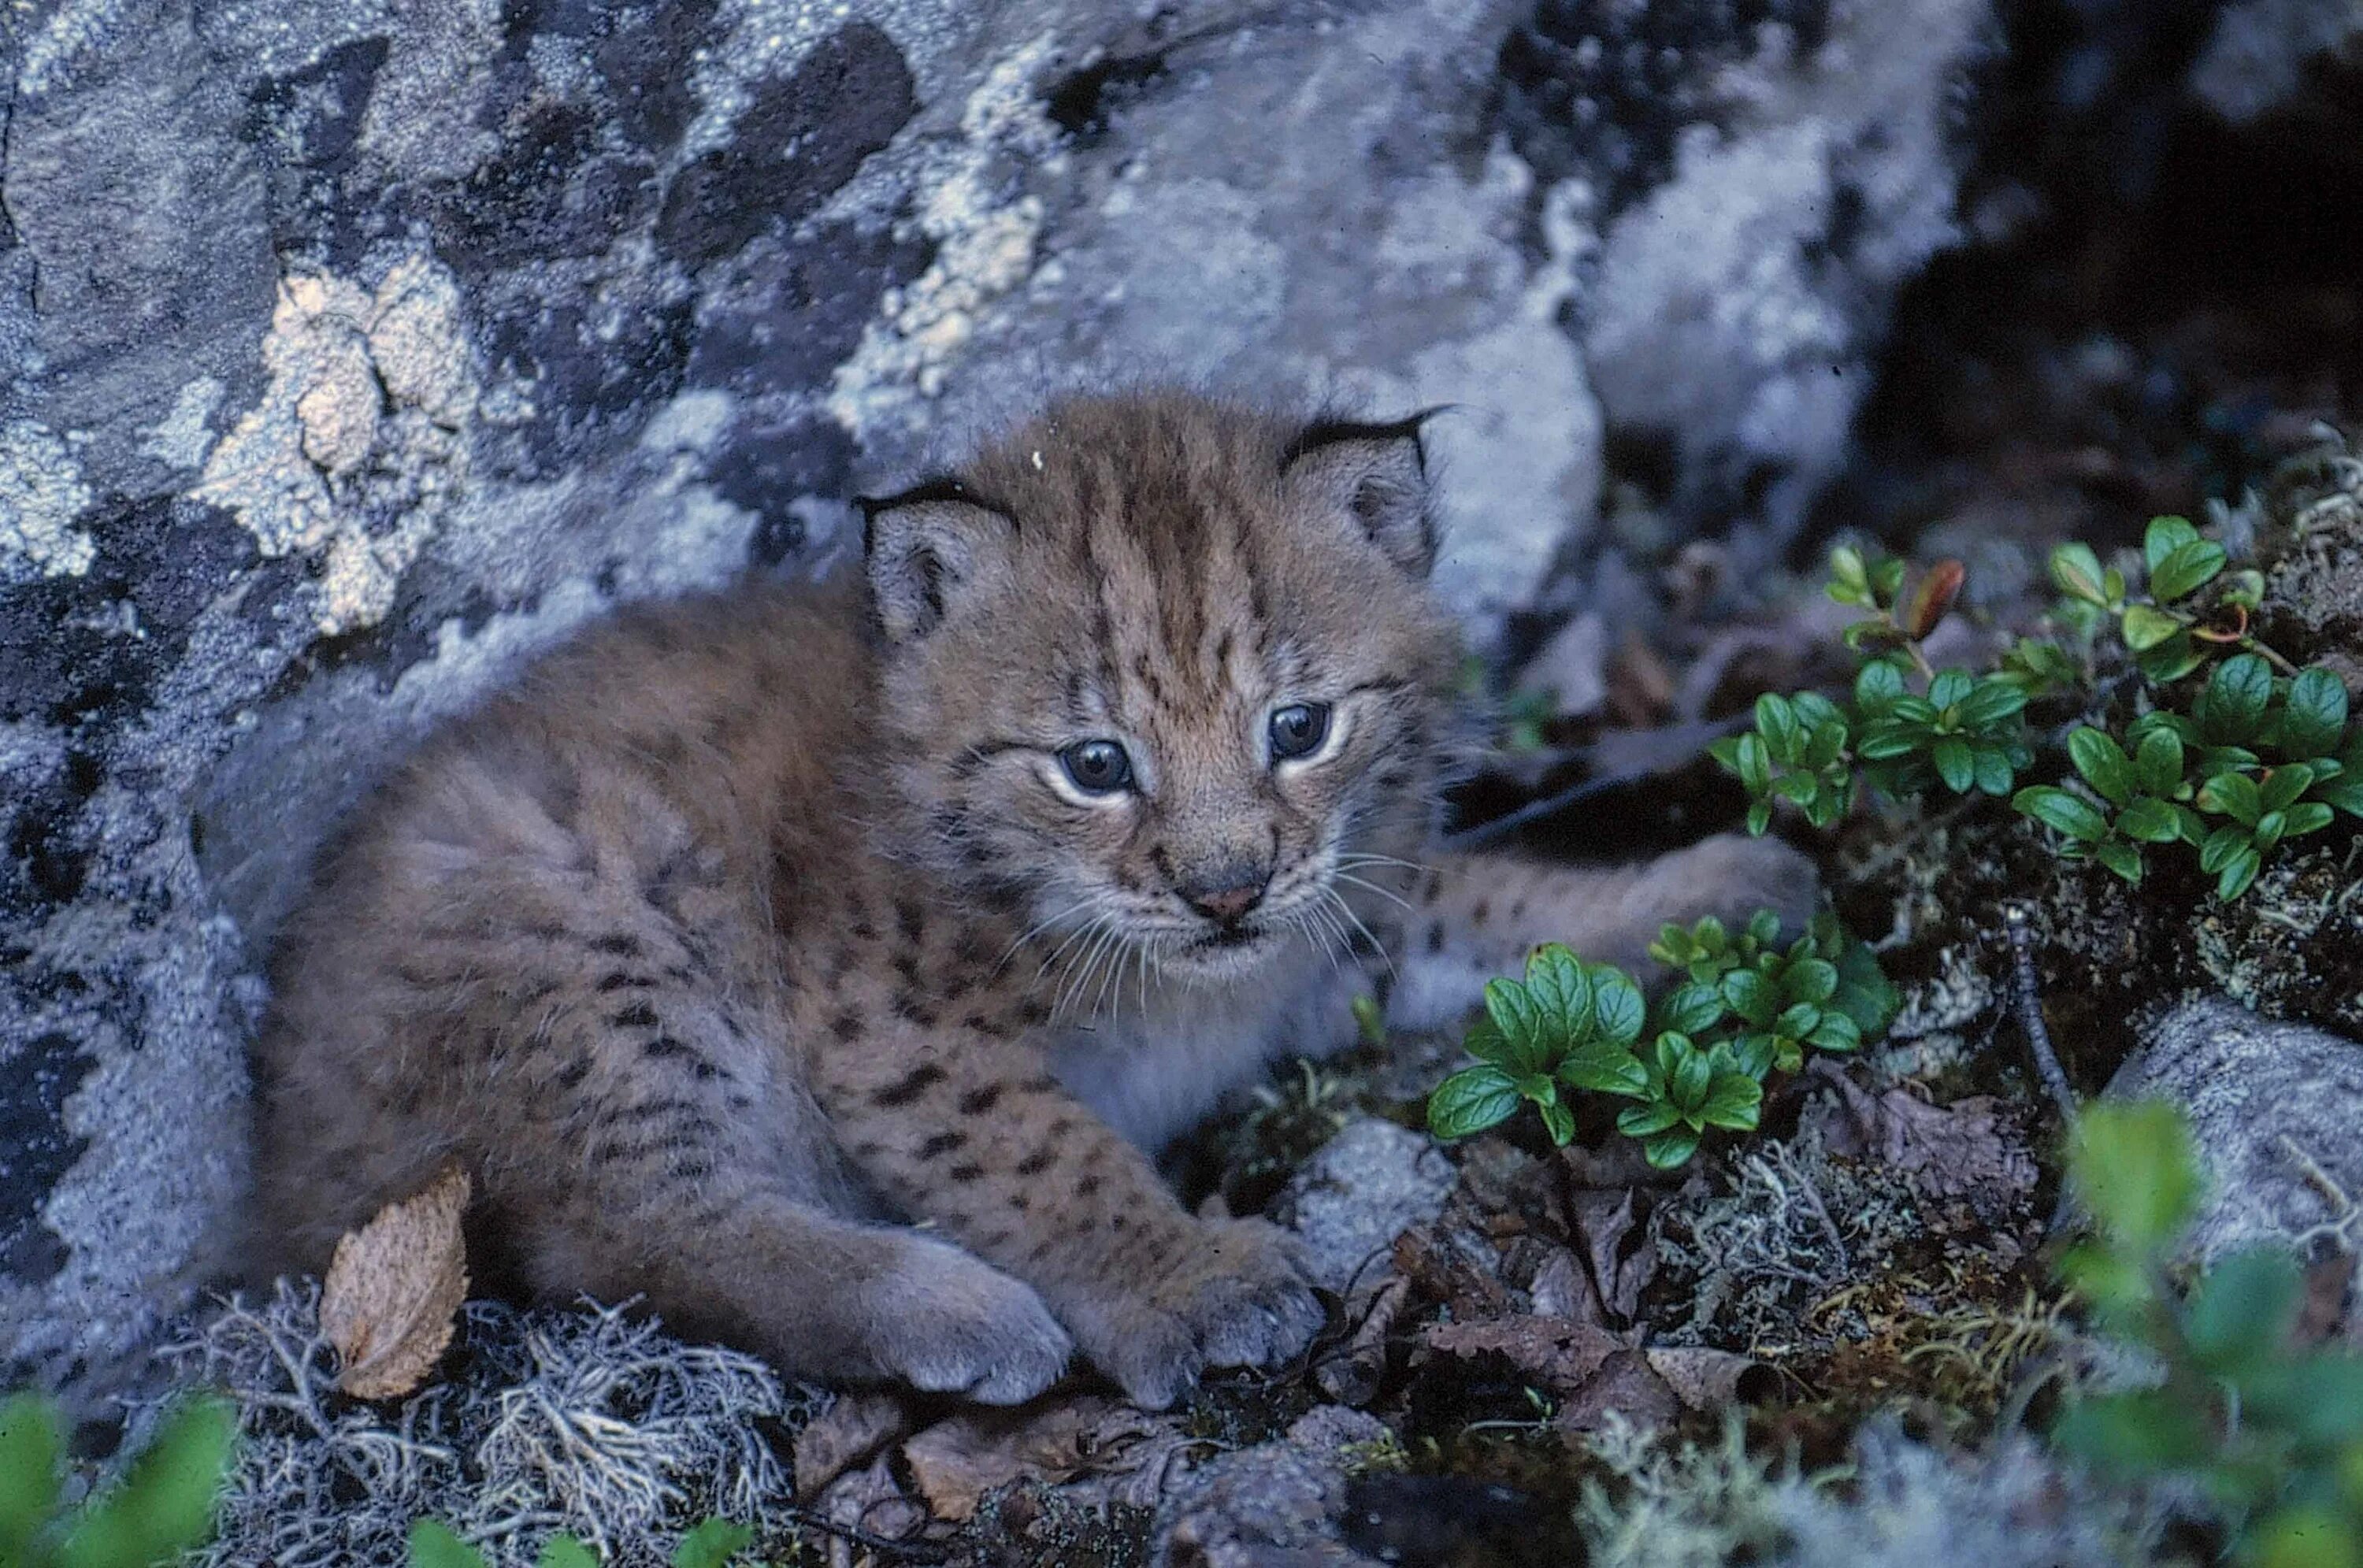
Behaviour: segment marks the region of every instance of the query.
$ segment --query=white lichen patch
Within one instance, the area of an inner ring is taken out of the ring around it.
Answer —
[[[234,512],[266,557],[319,552],[324,567],[316,620],[325,634],[374,625],[390,611],[399,580],[440,526],[447,505],[468,478],[467,428],[476,411],[477,385],[455,282],[433,259],[418,255],[395,265],[372,293],[351,281],[319,273],[284,278],[262,356],[270,380],[261,400],[215,447],[192,494]]]
[[[94,498],[68,444],[47,427],[29,420],[0,422],[0,582],[21,581],[39,576],[79,575],[87,570],[97,553],[92,537],[74,525]]]
[[[915,202],[918,226],[937,245],[934,260],[917,279],[883,295],[880,317],[867,327],[860,348],[836,373],[827,403],[833,416],[857,437],[882,423],[897,424],[914,402],[939,395],[951,361],[971,339],[986,309],[1025,282],[1032,271],[1046,212],[1038,197],[1000,200],[992,172],[1002,159],[1038,159],[1056,147],[1056,134],[1031,87],[1055,51],[1047,34],[1017,49],[993,67],[963,105],[960,140],[940,152],[921,173]]]
[[[166,417],[147,431],[139,454],[177,469],[200,469],[213,443],[212,418],[227,390],[219,379],[202,375],[183,386]]]

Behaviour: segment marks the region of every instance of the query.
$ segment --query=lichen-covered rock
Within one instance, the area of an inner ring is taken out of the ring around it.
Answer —
[[[1275,1213],[1305,1244],[1315,1283],[1340,1294],[1379,1272],[1395,1236],[1437,1214],[1459,1177],[1456,1168],[1429,1137],[1381,1119],[1366,1118],[1348,1124],[1317,1152],[1294,1176],[1276,1205]]]
[[[1213,1458],[1194,1469],[1167,1495],[1150,1561],[1159,1568],[1369,1568],[1378,1561],[1352,1550],[1339,1540],[1338,1518],[1346,1506],[1349,1449],[1385,1441],[1389,1430],[1374,1417],[1340,1407],[1324,1406],[1301,1416],[1280,1439]]]
[[[2112,1099],[2165,1099],[2187,1114],[2206,1178],[2205,1197],[2186,1244],[2204,1263],[2248,1244],[2290,1241],[2322,1226],[2349,1222],[2363,1194],[2363,1046],[2315,1028],[2266,1019],[2220,997],[2202,996],[2175,1008],[2145,1029],[2142,1045],[2112,1079],[2106,1092]]]

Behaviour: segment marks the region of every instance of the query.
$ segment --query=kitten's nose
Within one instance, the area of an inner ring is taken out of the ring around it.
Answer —
[[[1231,867],[1200,883],[1182,887],[1177,889],[1192,908],[1206,917],[1226,922],[1237,922],[1259,903],[1268,884],[1267,873],[1244,867]]]

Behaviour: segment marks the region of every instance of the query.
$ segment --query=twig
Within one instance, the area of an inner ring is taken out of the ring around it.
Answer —
[[[2004,906],[2004,922],[2014,963],[2014,998],[2018,1020],[2026,1037],[2038,1076],[2052,1098],[2064,1122],[2073,1124],[2078,1113],[2078,1102],[2051,1042],[2042,1014],[2038,981],[2034,962],[2031,916],[2025,906],[2014,902]]]
[[[949,1544],[926,1540],[902,1540],[875,1534],[855,1526],[839,1523],[801,1507],[785,1510],[785,1518],[793,1525],[812,1528],[849,1543],[891,1557],[915,1562],[932,1563],[944,1562],[952,1554]]]

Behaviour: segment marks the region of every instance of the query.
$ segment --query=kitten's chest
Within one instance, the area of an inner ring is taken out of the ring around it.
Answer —
[[[1216,1109],[1226,1096],[1260,1080],[1271,1063],[1287,1055],[1326,1056],[1351,1042],[1355,1031],[1349,1005],[1353,980],[1309,956],[1306,964],[1287,966],[1236,986],[1187,988],[1170,984],[1106,1010],[1087,1024],[1059,1025],[1050,1043],[1051,1067],[1065,1086],[1127,1140],[1152,1153]]]

